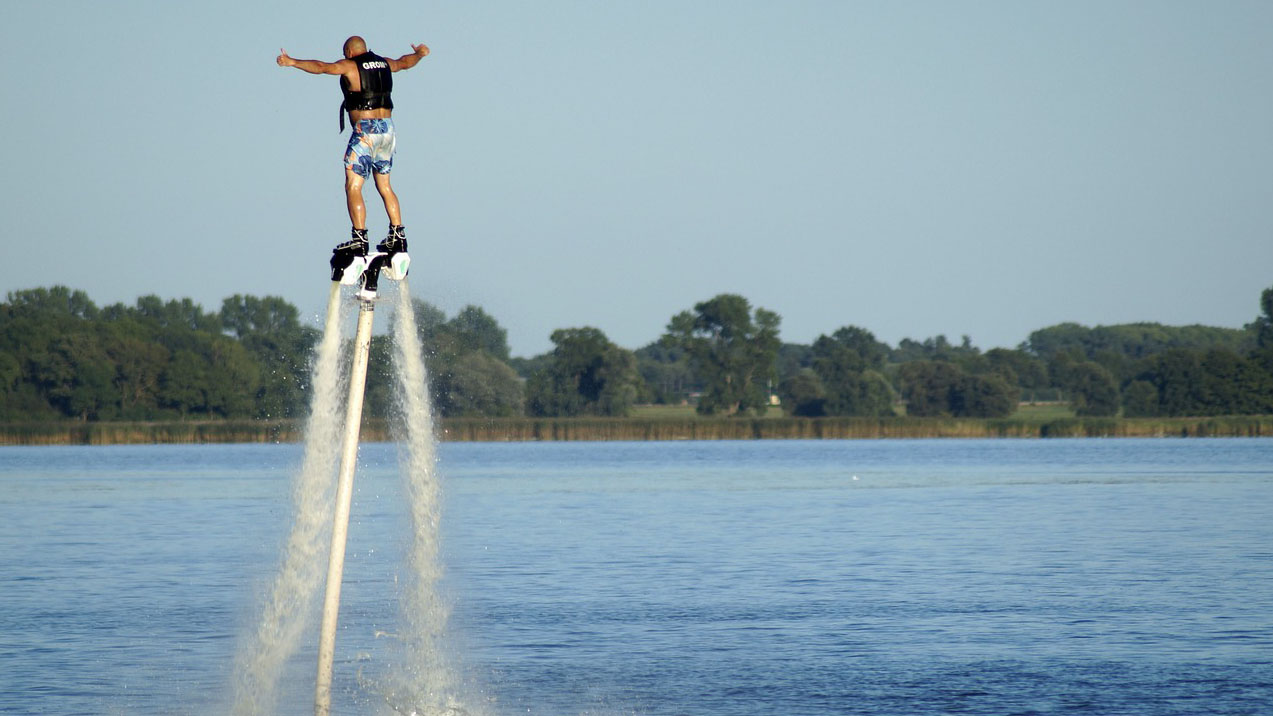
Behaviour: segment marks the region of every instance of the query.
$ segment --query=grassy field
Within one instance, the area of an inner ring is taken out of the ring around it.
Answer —
[[[1016,413],[1009,418],[1041,423],[1060,419],[1076,417],[1073,410],[1068,403],[1050,403],[1028,404],[1022,403]],[[634,408],[632,418],[650,420],[675,419],[680,420],[700,418],[692,405],[639,405]],[[764,418],[778,418],[785,416],[779,407],[770,407]]]
[[[694,405],[638,405],[633,408],[632,418],[643,419],[693,419],[701,417],[697,413]],[[786,416],[780,407],[772,406],[767,411],[763,418],[781,418]]]
[[[1009,417],[1034,422],[1048,422],[1056,420],[1076,417],[1072,407],[1067,403],[1043,403],[1039,404],[1021,404],[1015,414]]]
[[[690,405],[639,405],[634,407],[632,418],[641,419],[688,419],[696,417],[696,413],[694,407]]]

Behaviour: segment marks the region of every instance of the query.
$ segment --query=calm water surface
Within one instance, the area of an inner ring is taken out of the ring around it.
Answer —
[[[1229,440],[885,441],[644,443],[455,444],[442,445],[444,597],[452,608],[450,650],[461,665],[473,714],[1273,714],[1273,439]],[[234,650],[272,576],[291,518],[290,483],[300,446],[0,447],[0,713],[203,714],[225,712]],[[376,685],[395,623],[406,526],[393,445],[364,446],[353,513],[336,669],[336,713],[384,713]],[[284,677],[284,713],[311,713],[317,623]]]

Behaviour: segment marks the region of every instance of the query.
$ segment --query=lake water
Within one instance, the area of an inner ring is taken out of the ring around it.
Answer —
[[[473,444],[441,445],[443,596],[451,611],[445,645],[464,683],[463,712],[474,714],[1273,714],[1273,439]],[[236,647],[251,629],[292,519],[290,489],[300,445],[0,448],[0,712],[20,714],[225,714]],[[364,445],[353,510],[336,666],[333,713],[391,713],[379,679],[389,668],[407,537],[395,445]],[[281,678],[284,714],[311,714],[317,619]]]

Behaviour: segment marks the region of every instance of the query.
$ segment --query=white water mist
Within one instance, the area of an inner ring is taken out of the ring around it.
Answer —
[[[277,574],[263,608],[257,629],[241,643],[235,667],[235,696],[232,712],[236,716],[260,716],[277,713],[277,684],[288,659],[296,652],[320,587],[332,511],[334,480],[343,425],[342,394],[342,311],[339,283],[332,284],[324,330],[312,372],[311,411],[306,425],[303,461],[292,481],[294,521]]]
[[[439,557],[440,521],[440,493],[436,465],[436,444],[431,403],[428,392],[428,373],[424,362],[408,284],[405,279],[399,286],[393,326],[395,371],[404,450],[400,452],[400,466],[410,519],[411,537],[408,543],[405,580],[400,608],[402,622],[400,634],[404,651],[404,673],[396,677],[405,693],[397,695],[406,701],[408,711],[424,715],[466,713],[459,705],[456,682],[443,647],[448,611],[437,591],[442,569]]]

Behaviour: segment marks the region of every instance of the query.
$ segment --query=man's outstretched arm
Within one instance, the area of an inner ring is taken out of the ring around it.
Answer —
[[[423,44],[412,45],[413,52],[396,59],[389,59],[390,71],[395,72],[412,68],[422,59],[429,54],[429,48]]]
[[[345,65],[349,63],[347,59],[332,63],[314,60],[293,59],[285,51],[281,49],[276,61],[280,67],[295,67],[312,74],[340,75],[345,73],[346,69]]]

